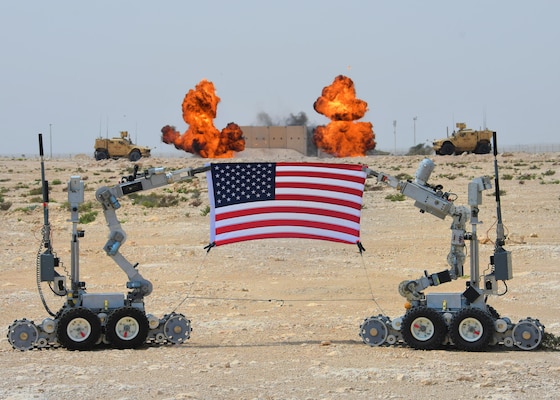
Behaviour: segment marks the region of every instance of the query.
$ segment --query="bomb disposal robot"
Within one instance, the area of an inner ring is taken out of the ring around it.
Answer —
[[[116,215],[116,210],[120,208],[119,197],[190,179],[197,173],[206,171],[205,167],[198,169],[186,168],[167,173],[163,168],[152,168],[137,176],[137,165],[132,176],[123,178],[119,184],[111,188],[103,187],[96,191],[96,199],[102,204],[104,215],[110,230],[109,238],[103,249],[128,276],[127,287],[129,291],[126,296],[122,293],[87,293],[85,283],[79,280],[79,239],[85,235],[77,226],[79,221],[78,208],[84,201],[84,184],[79,176],[72,176],[68,183],[68,199],[72,223],[70,288],[66,284],[66,277],[59,274],[56,270],[60,263],[51,245],[48,215],[48,184],[44,175],[42,135],[38,135],[41,161],[44,213],[43,237],[37,260],[37,285],[45,308],[52,318],[46,318],[39,325],[27,319],[16,320],[8,328],[7,339],[14,349],[27,350],[62,346],[72,350],[87,350],[102,342],[119,349],[136,348],[146,343],[165,344],[181,344],[190,337],[191,330],[190,321],[182,314],[171,312],[160,319],[145,312],[143,299],[152,292],[152,284],[142,276],[136,268],[138,264],[131,264],[119,251],[127,238]],[[51,289],[57,296],[66,297],[65,305],[55,314],[48,308],[41,290],[41,282],[48,282]]]
[[[451,216],[451,248],[447,258],[450,269],[435,273],[426,272],[419,279],[403,281],[399,286],[399,293],[407,299],[405,315],[392,320],[386,316],[380,315],[366,318],[360,327],[360,335],[363,341],[370,346],[391,345],[404,342],[414,349],[434,350],[445,344],[451,344],[462,350],[479,351],[490,345],[502,344],[506,346],[529,350],[537,348],[543,339],[544,327],[538,320],[527,318],[515,324],[506,317],[501,317],[487,302],[488,295],[500,295],[497,282],[508,280],[512,278],[512,254],[504,249],[505,238],[501,215],[496,144],[496,132],[493,136],[494,148],[495,192],[497,207],[497,221],[495,249],[490,259],[489,272],[484,275],[480,275],[477,231],[479,206],[482,202],[482,192],[491,188],[489,177],[474,178],[468,185],[468,207],[454,205],[454,195],[443,192],[441,185],[433,186],[427,183],[435,164],[429,159],[425,159],[420,163],[413,181],[400,181],[389,175],[367,169],[368,175],[376,177],[377,181],[391,186],[415,201],[414,205],[423,213],[429,213],[441,219]],[[423,290],[464,276],[465,241],[470,241],[470,278],[466,285],[466,290],[461,293],[438,293],[424,294]],[[471,232],[466,232],[466,226],[469,221],[472,226]]]

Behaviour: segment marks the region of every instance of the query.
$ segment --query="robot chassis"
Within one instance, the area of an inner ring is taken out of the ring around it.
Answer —
[[[66,284],[66,277],[55,271],[61,262],[52,249],[48,209],[48,183],[45,179],[43,156],[42,135],[39,135],[43,197],[44,219],[41,248],[37,257],[37,284],[43,304],[51,316],[38,324],[24,318],[13,322],[8,329],[7,338],[13,348],[21,351],[62,346],[70,350],[88,350],[103,343],[112,347],[121,349],[136,348],[145,344],[180,344],[189,339],[191,331],[190,321],[183,314],[172,312],[159,318],[145,312],[143,299],[152,292],[152,284],[141,275],[136,268],[138,264],[131,264],[119,251],[127,237],[116,215],[116,210],[120,208],[118,198],[140,191],[148,190],[173,183],[192,179],[195,174],[206,171],[206,167],[196,169],[188,168],[167,172],[162,168],[151,168],[138,177],[138,166],[135,164],[133,176],[125,177],[114,187],[100,187],[95,196],[102,206],[105,218],[110,229],[109,238],[104,247],[105,251],[128,276],[127,289],[131,290],[125,295],[121,293],[87,293],[85,283],[79,280],[79,238],[84,237],[84,231],[78,229],[79,216],[78,209],[84,201],[84,183],[79,176],[72,176],[68,183],[68,199],[72,223],[70,289]],[[61,309],[54,314],[47,306],[41,288],[41,282],[48,282],[53,293],[67,299]]]
[[[427,183],[435,164],[427,157],[419,165],[413,181],[401,181],[389,175],[367,169],[368,176],[377,177],[377,182],[389,185],[415,201],[414,205],[423,213],[427,212],[441,219],[450,216],[453,220],[451,226],[451,248],[447,258],[449,270],[430,274],[426,270],[421,278],[401,282],[398,289],[400,294],[406,298],[406,314],[392,320],[387,316],[379,315],[366,318],[361,325],[359,334],[363,342],[371,346],[384,346],[404,343],[415,349],[430,350],[453,344],[459,350],[478,351],[500,343],[509,348],[516,347],[523,350],[533,350],[541,344],[544,334],[544,327],[538,320],[528,317],[514,324],[509,318],[500,316],[493,307],[487,304],[488,295],[504,295],[498,292],[498,282],[512,279],[512,264],[511,253],[503,248],[505,238],[501,215],[496,143],[496,131],[493,135],[494,149],[495,190],[497,209],[496,239],[494,252],[491,257],[487,275],[481,275],[479,268],[479,251],[477,233],[479,206],[482,202],[482,191],[492,188],[489,177],[477,177],[468,184],[468,207],[454,205],[455,196],[449,193],[442,192],[442,185],[432,186]],[[463,267],[465,259],[465,241],[470,241],[470,280],[466,282],[466,290],[461,293],[423,293],[423,289],[452,281],[463,276]],[[465,231],[469,219],[472,226],[471,232]]]

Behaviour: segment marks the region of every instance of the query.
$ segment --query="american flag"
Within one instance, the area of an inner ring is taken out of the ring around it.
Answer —
[[[346,243],[359,244],[362,197],[366,175],[361,165],[354,164],[254,162],[250,163],[213,163],[207,173],[209,195],[211,206],[211,245],[221,245],[250,240],[270,238],[300,238],[324,240]]]

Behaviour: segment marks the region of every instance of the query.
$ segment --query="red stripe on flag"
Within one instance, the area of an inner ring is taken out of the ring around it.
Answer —
[[[287,166],[304,167],[302,168],[309,167],[332,168],[338,170],[342,170],[363,171],[364,166],[359,164],[340,164],[332,163],[310,162],[280,162],[275,165],[280,166]]]
[[[241,238],[236,238],[220,240],[216,240],[215,243],[217,246],[235,243],[242,241],[256,240],[265,239],[287,239],[291,238],[306,239],[311,239],[329,241],[334,242],[343,243],[347,244],[349,242],[330,237],[318,235],[304,234],[300,234],[293,232],[288,233],[279,233],[265,234],[251,235],[245,236]],[[357,239],[355,243],[359,243]]]
[[[363,183],[365,178],[348,174],[343,174],[329,173],[317,171],[278,171],[277,169],[276,174],[277,177],[284,177],[291,176],[300,177],[321,178],[341,180],[350,181],[358,183]]]
[[[321,196],[314,196],[294,194],[276,194],[275,200],[288,200],[305,202],[306,201],[312,201],[330,204],[343,206],[355,209],[361,209],[361,204],[354,202],[342,199],[333,198]]]
[[[339,232],[351,235],[358,236],[360,231],[340,225],[331,224],[322,222],[282,219],[269,219],[271,220],[254,221],[225,226],[216,228],[216,234],[221,234],[248,229],[257,228],[277,226],[296,227],[306,227],[315,228]],[[297,233],[297,228],[295,230]]]
[[[323,184],[302,182],[276,182],[276,188],[291,188],[298,189],[296,188],[318,190],[327,191],[335,193],[344,193],[352,195],[362,197],[362,191],[342,186],[336,186]]]
[[[308,178],[319,178],[330,179],[343,180],[358,183],[363,183],[365,179],[359,176],[344,174],[338,174],[328,173],[316,171],[276,171],[276,177],[283,177],[294,176]]]
[[[274,213],[295,213],[326,216],[342,219],[357,223],[360,223],[360,216],[331,210],[307,207],[287,207],[269,206],[261,208],[242,210],[237,210],[229,212],[221,212],[216,214],[215,221],[221,221],[239,217],[261,214]]]

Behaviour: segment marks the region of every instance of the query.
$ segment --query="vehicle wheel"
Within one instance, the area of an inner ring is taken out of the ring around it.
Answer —
[[[106,337],[111,345],[116,348],[123,349],[129,349],[136,348],[142,345],[146,340],[149,328],[148,320],[143,311],[133,307],[121,307],[110,314],[107,320],[106,329]]]
[[[447,142],[443,144],[440,150],[440,153],[443,155],[453,155],[455,152],[455,147],[452,143],[448,142]]]
[[[383,344],[386,340],[388,335],[388,330],[386,325],[387,321],[386,317],[379,316],[377,317],[372,317],[365,319],[360,328],[360,336],[365,344],[372,346],[379,346]]]
[[[482,350],[488,346],[493,336],[494,330],[494,322],[492,316],[487,312],[480,309],[470,307],[461,310],[455,314],[450,325],[450,336],[453,342],[459,349],[469,351],[478,351]]]
[[[129,155],[129,160],[133,162],[134,162],[138,161],[141,157],[141,154],[139,150],[138,149],[133,149]]]
[[[89,350],[95,345],[100,337],[101,331],[101,323],[98,317],[89,309],[81,307],[69,309],[62,314],[58,322],[57,329],[57,337],[62,346],[70,350]]]
[[[97,161],[101,160],[109,158],[108,157],[108,153],[106,150],[102,149],[98,150],[96,150],[94,156]]]
[[[486,154],[490,153],[491,149],[491,146],[489,142],[483,141],[482,142],[478,142],[476,147],[474,151],[475,154]]]
[[[167,315],[163,318],[167,320],[164,324],[163,329],[165,335],[165,339],[170,343],[175,344],[181,344],[186,340],[190,338],[190,334],[192,331],[190,324],[190,320],[186,319],[184,315],[173,312],[169,315]]]
[[[538,347],[542,342],[544,331],[544,327],[538,320],[534,320],[530,318],[521,321],[513,327],[512,337],[516,346],[523,350],[532,350]]]
[[[13,324],[9,326],[7,337],[9,342],[12,346],[15,349],[23,351],[33,349],[38,343],[39,333],[37,328],[32,321],[29,321],[25,318],[21,320],[16,320]]]
[[[436,311],[432,309],[424,307],[416,307],[409,310],[403,318],[401,328],[403,339],[410,347],[421,350],[432,350],[440,347],[447,333],[447,327],[442,315]]]

